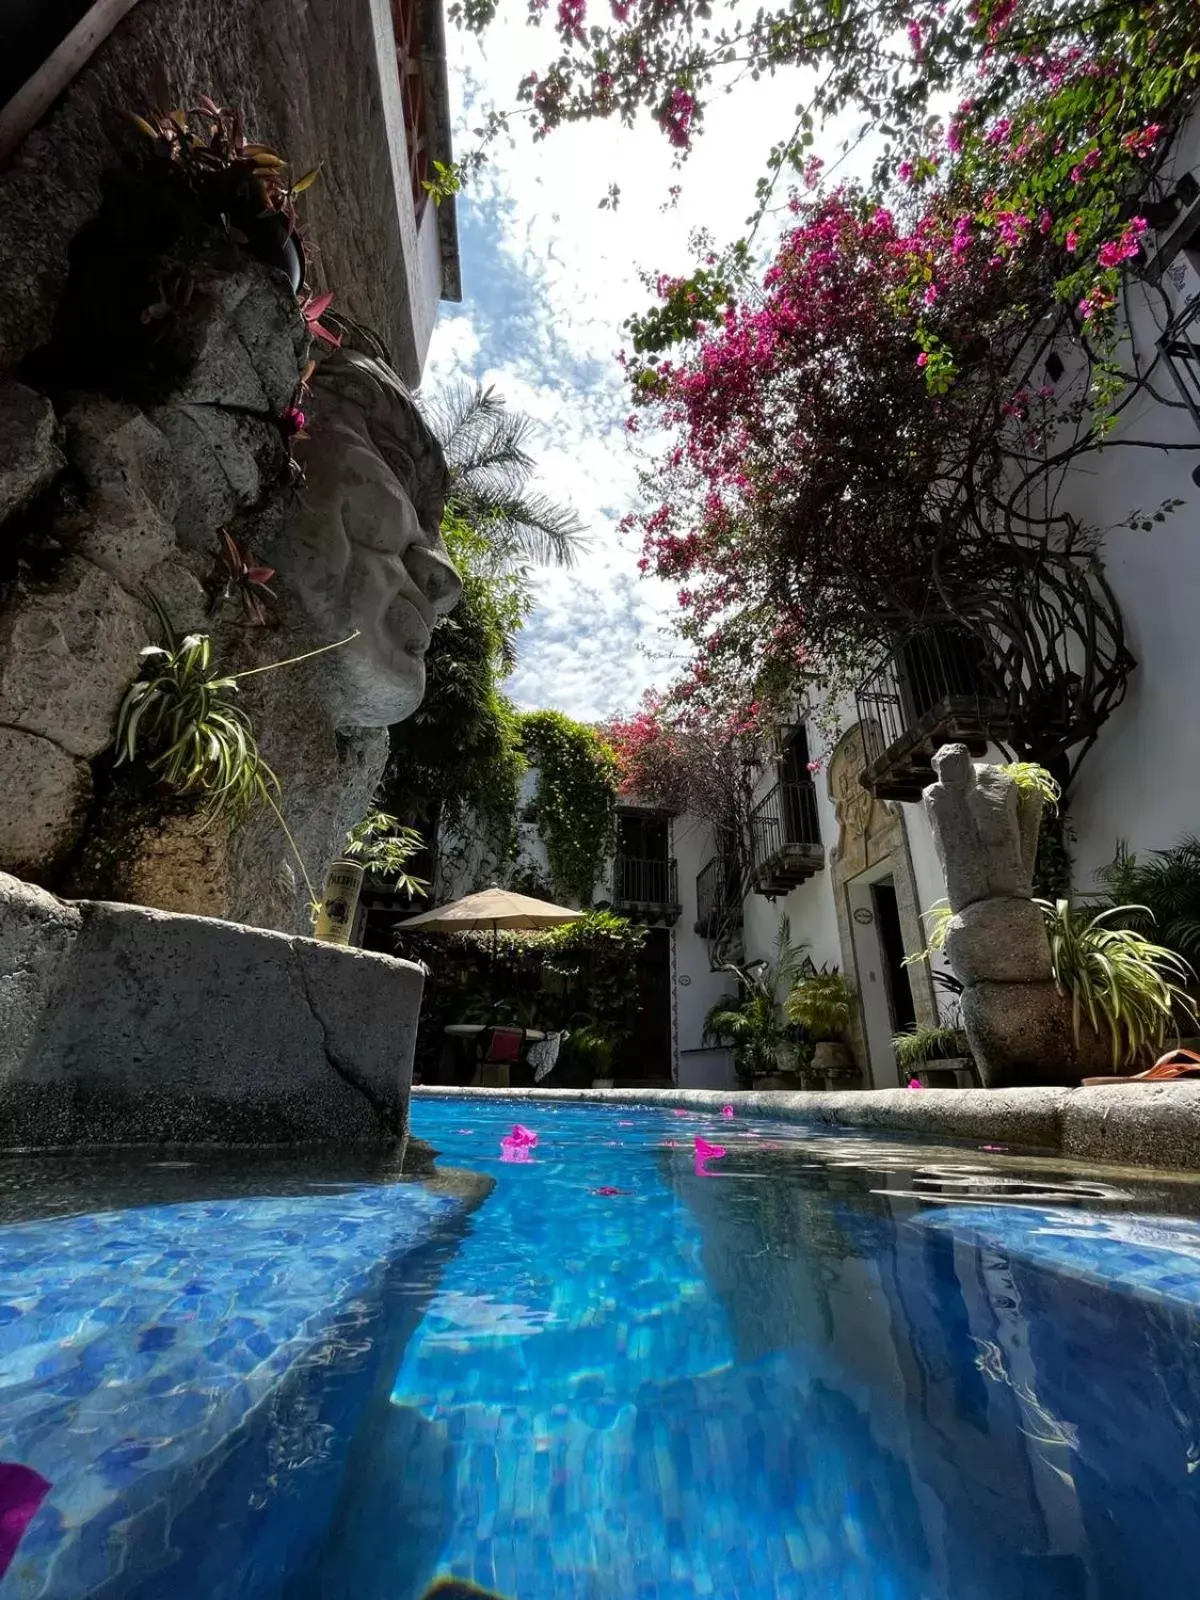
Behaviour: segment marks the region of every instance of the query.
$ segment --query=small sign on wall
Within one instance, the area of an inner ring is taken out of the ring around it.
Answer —
[[[853,919],[857,924],[865,926],[872,924],[874,920],[873,912],[868,907],[856,907],[853,912]]]

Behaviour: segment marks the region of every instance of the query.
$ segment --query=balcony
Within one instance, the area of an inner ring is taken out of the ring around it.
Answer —
[[[858,716],[863,735],[865,760],[861,781],[878,799],[919,801],[923,788],[934,781],[932,755],[946,742],[963,742],[975,757],[983,757],[990,743],[1003,743],[1013,732],[1014,714],[989,663],[983,643],[963,631],[948,626],[915,632],[896,646],[856,694]]]
[[[811,782],[782,781],[753,809],[750,819],[751,856],[751,880],[755,892],[771,897],[788,892],[824,868],[825,856],[821,842],[815,791]]]
[[[719,940],[739,929],[743,920],[741,873],[735,860],[718,855],[705,864],[696,878],[697,914],[693,929],[700,937],[710,940]]]
[[[1200,428],[1200,294],[1188,302],[1167,328],[1159,342],[1180,395],[1186,404],[1196,425]]]
[[[677,866],[674,859],[636,856],[619,851],[614,858],[612,908],[635,921],[673,925],[681,913],[678,890]]]

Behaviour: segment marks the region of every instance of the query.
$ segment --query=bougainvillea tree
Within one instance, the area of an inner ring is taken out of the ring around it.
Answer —
[[[518,91],[536,138],[570,122],[649,115],[682,159],[702,132],[706,107],[714,95],[789,69],[804,68],[792,127],[781,130],[758,190],[760,204],[769,206],[781,178],[800,172],[827,122],[857,113],[860,139],[871,137],[876,180],[920,178],[946,157],[982,141],[1007,156],[1016,153],[1018,171],[997,194],[1009,209],[1038,215],[1046,170],[1060,166],[1079,191],[1077,239],[1084,252],[1113,232],[1126,168],[1154,151],[1157,128],[1167,125],[1196,88],[1200,64],[1194,0],[870,0],[792,0],[775,7],[694,0],[579,0],[523,0],[530,24],[553,32],[550,54],[522,77]],[[481,33],[495,17],[500,0],[453,0],[449,15],[462,26]]]
[[[638,710],[629,717],[612,719],[602,732],[616,759],[620,796],[700,821],[711,830],[714,853],[721,863],[724,894],[714,910],[721,914],[741,905],[750,889],[751,823],[756,784],[766,755],[760,704],[737,705],[699,695],[690,677],[662,692],[648,691]],[[718,919],[705,931],[714,952],[733,933],[735,924]]]
[[[1156,376],[1159,345],[1127,337],[1117,307],[1124,282],[1141,260],[1147,208],[1171,201],[1159,167],[1200,62],[1180,7],[1106,7],[1128,26],[1103,32],[1098,7],[1056,7],[1055,19],[1074,17],[1074,43],[1053,48],[1030,37],[1036,6],[987,7],[974,96],[898,165],[886,206],[855,184],[822,190],[819,161],[810,161],[775,258],[756,282],[745,250],[707,258],[692,277],[657,281],[658,305],[631,323],[633,351],[625,363],[639,407],[630,428],[666,427],[672,442],[646,478],[655,491],[642,521],[645,567],[679,584],[683,632],[695,647],[696,693],[740,680],[745,694],[791,693],[804,681],[844,690],[888,642],[927,625],[949,623],[983,641],[999,694],[1017,698],[1016,746],[1068,775],[1121,695],[1129,665],[1118,614],[1097,562],[1099,538],[1058,508],[1062,476],[1082,455],[1103,447],[1165,444],[1124,430],[1123,413]],[[1177,53],[1157,72],[1149,58],[1172,31]],[[914,51],[933,49],[923,24],[909,35]],[[1146,69],[1131,85],[1130,61]]]

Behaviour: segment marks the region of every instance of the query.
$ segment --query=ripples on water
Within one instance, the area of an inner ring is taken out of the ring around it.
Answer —
[[[112,1595],[344,1600],[417,1600],[438,1577],[468,1580],[515,1600],[768,1600],[1138,1600],[1194,1596],[1200,1532],[1200,1237],[1193,1186],[1114,1182],[1082,1169],[656,1110],[420,1100],[413,1130],[442,1151],[440,1164],[484,1173],[496,1187],[470,1220],[380,1281],[355,1285],[333,1321],[173,1507],[159,1570],[124,1574]],[[293,1225],[296,1252],[310,1251],[313,1229],[379,1228],[385,1171],[256,1166],[253,1172],[127,1164],[91,1173],[81,1208],[78,1164],[64,1161],[0,1189],[9,1216],[235,1196],[211,1237],[212,1274],[263,1216]],[[243,1284],[224,1314],[253,1320],[254,1284]],[[537,1146],[501,1142],[518,1121],[537,1133]],[[696,1137],[726,1152],[698,1160]]]

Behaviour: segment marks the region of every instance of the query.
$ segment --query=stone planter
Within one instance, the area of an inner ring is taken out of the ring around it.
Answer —
[[[854,1072],[854,1065],[849,1049],[843,1042],[835,1040],[826,1040],[815,1043],[810,1071],[817,1074],[828,1075],[851,1076]]]
[[[313,935],[318,941],[349,946],[364,875],[362,864],[347,860],[338,860],[333,863],[328,872]]]
[[[799,1087],[799,1081],[796,1075],[791,1073],[776,1072],[761,1076],[755,1080],[753,1086],[755,1090],[777,1090],[796,1091]]]
[[[964,1056],[935,1059],[930,1059],[915,1075],[925,1088],[961,1088],[974,1087],[978,1081],[972,1058]]]

